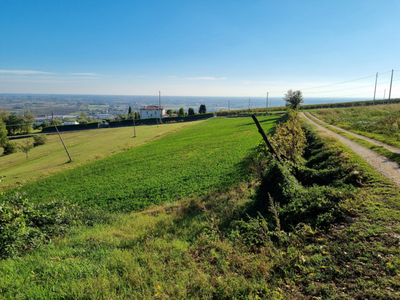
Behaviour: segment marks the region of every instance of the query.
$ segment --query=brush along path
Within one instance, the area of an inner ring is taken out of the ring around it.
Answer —
[[[370,138],[352,132],[336,126],[325,122],[311,114],[308,112],[303,113],[305,114],[310,118],[316,119],[319,122],[336,129],[351,135],[360,139],[362,139],[369,142],[370,143],[375,145],[380,146],[394,153],[400,154],[400,149],[398,148]]]
[[[353,151],[364,159],[375,169],[379,172],[400,187],[400,169],[397,163],[390,161],[385,157],[380,155],[375,152],[364,147],[359,144],[344,137],[330,130],[315,122],[311,119],[305,114],[301,113],[302,117],[312,124],[316,126],[321,130],[329,133],[336,138],[342,143],[348,147]]]

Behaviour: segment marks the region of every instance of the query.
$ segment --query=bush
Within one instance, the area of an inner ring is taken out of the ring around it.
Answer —
[[[7,144],[3,146],[4,152],[3,150],[3,155],[7,155],[18,152],[18,145],[16,143],[12,142],[8,142]]]
[[[18,192],[13,193],[0,194],[0,259],[17,256],[27,250],[33,249],[41,245],[50,241],[52,237],[61,235],[68,231],[71,226],[82,225],[90,226],[99,223],[110,223],[115,217],[110,213],[106,213],[101,210],[82,207],[64,200],[58,200],[47,203],[35,204],[31,202],[22,194]]]
[[[286,121],[276,126],[276,130],[274,135],[270,138],[275,148],[279,155],[284,157],[294,164],[298,164],[302,161],[302,157],[306,143],[306,137],[299,120],[298,111],[290,110],[286,117]]]
[[[41,145],[44,145],[47,141],[47,136],[42,134],[40,135],[34,135],[33,137],[34,143],[34,147]]]

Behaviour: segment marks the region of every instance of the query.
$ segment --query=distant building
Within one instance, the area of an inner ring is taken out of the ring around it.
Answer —
[[[80,124],[76,121],[65,121],[60,125],[64,126],[62,125],[76,125]]]
[[[165,108],[161,106],[147,106],[145,107],[140,109],[140,117],[141,119],[158,118],[163,118],[165,113]]]
[[[94,114],[92,117],[96,119],[101,119],[101,120],[109,118],[109,119],[113,119],[117,117],[116,116],[111,114]]]

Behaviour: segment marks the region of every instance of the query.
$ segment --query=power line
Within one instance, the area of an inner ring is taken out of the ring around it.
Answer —
[[[374,77],[377,75],[370,75],[368,76],[362,77],[345,81],[341,82],[334,83],[325,85],[312,87],[308,88],[300,89],[302,91],[316,89],[338,85],[347,83],[361,80]],[[280,94],[288,92],[286,91],[278,91],[274,92],[268,92],[271,94]],[[382,75],[393,72],[392,71],[391,69],[390,71],[382,72],[378,73],[381,75]],[[263,95],[257,96],[260,97],[265,97],[266,95],[266,93],[261,94]],[[394,70],[396,71],[400,71],[400,70]],[[319,93],[317,92],[312,92],[315,93]],[[378,85],[380,84],[379,82]],[[346,89],[341,89],[344,90]],[[339,91],[341,90],[336,90]]]

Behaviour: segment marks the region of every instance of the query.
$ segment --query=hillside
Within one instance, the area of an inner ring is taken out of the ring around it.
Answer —
[[[51,175],[75,168],[82,165],[134,148],[161,137],[177,130],[196,124],[196,122],[184,123],[164,124],[161,126],[137,126],[137,135],[134,139],[133,127],[110,128],[68,132],[62,133],[63,140],[67,146],[72,157],[73,161],[69,163],[69,159],[57,134],[47,135],[48,140],[45,145],[36,147],[29,152],[29,159],[27,160],[25,154],[21,152],[15,153],[11,155],[0,157],[0,176],[6,176],[6,180],[0,182],[0,190],[3,190],[40,179],[45,178]],[[24,140],[16,140],[17,143],[22,143]]]
[[[400,206],[399,189],[377,173],[363,160],[330,136],[323,135],[304,123],[300,134],[298,119],[292,117],[276,128],[275,142],[285,144],[283,132],[290,130],[304,136],[305,148],[301,156],[291,156],[287,147],[277,149],[284,161],[280,162],[265,152],[263,143],[254,148],[260,139],[255,126],[250,118],[225,119],[217,118],[192,126],[147,144],[103,160],[26,185],[27,196],[9,197],[10,205],[2,204],[6,223],[11,229],[1,236],[10,250],[20,249],[20,253],[10,252],[10,258],[0,261],[0,298],[109,299],[399,299],[400,293],[399,210]],[[116,200],[122,202],[120,206],[107,206],[107,190],[113,189],[113,194],[129,188],[135,189],[134,182],[146,182],[147,191],[153,191],[166,179],[165,191],[150,194],[163,205],[153,206],[146,198],[124,194]],[[98,192],[97,198],[87,198],[83,187],[95,186]],[[263,129],[270,129],[278,119],[260,118]],[[73,203],[62,200],[52,201],[52,191],[62,192],[57,198],[65,197]],[[190,189],[199,186],[196,180],[187,180],[195,176],[204,181],[201,191]],[[105,177],[99,184],[93,185],[100,177],[91,176],[100,170]],[[139,212],[124,213],[116,212],[129,209],[144,209]],[[162,194],[172,194],[176,199],[156,198]],[[67,180],[78,176],[85,185]],[[147,160],[156,164],[154,172],[150,163],[139,169]],[[43,245],[39,231],[52,234],[43,236]],[[23,238],[31,238],[30,242],[21,245]],[[167,163],[175,172],[162,168]],[[115,183],[125,184],[114,189]],[[130,176],[125,170],[134,170]],[[219,171],[211,172],[209,166]],[[32,198],[37,204],[29,204]],[[147,174],[146,180],[139,181]]]
[[[147,144],[125,152],[24,186],[21,190],[26,193],[29,198],[37,202],[65,198],[82,205],[99,207],[111,211],[132,211],[151,205],[207,194],[211,191],[227,189],[236,183],[246,179],[249,172],[246,168],[241,167],[251,148],[257,145],[259,138],[254,124],[247,118],[235,119],[225,119],[217,118],[191,126]],[[279,117],[262,118],[266,130],[271,128]]]

